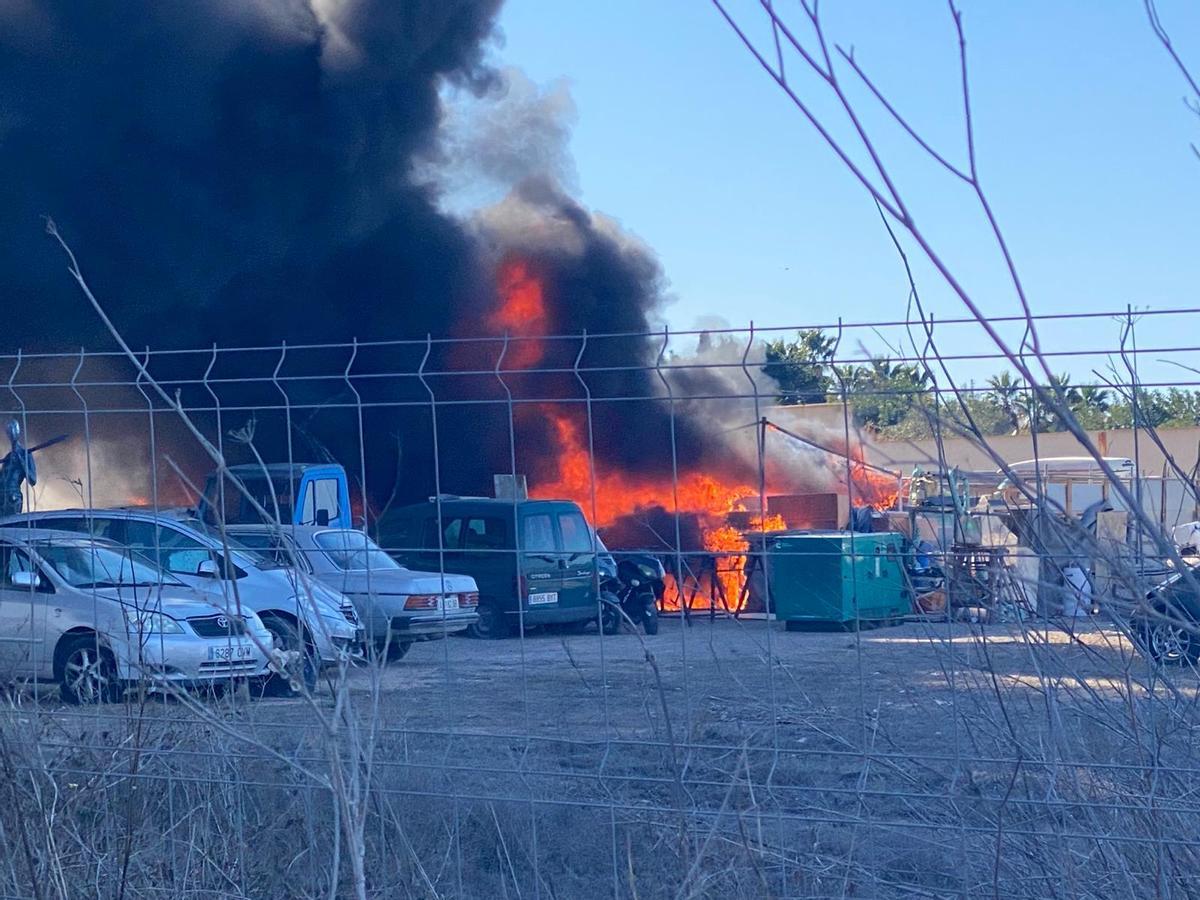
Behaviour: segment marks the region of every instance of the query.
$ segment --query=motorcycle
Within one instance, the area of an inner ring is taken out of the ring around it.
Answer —
[[[657,558],[648,554],[624,554],[619,562],[605,549],[598,557],[601,582],[601,628],[604,634],[618,634],[623,619],[628,619],[634,626],[641,625],[648,636],[658,633],[658,601],[665,587],[665,569]]]

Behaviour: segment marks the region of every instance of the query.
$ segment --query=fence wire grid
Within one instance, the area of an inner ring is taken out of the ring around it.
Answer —
[[[1106,348],[1043,347],[1083,376],[1040,387],[985,379],[1002,357],[941,353],[932,336],[980,328],[968,320],[825,325],[826,353],[809,361],[768,355],[769,342],[807,329],[554,336],[108,353],[5,356],[1,375],[26,446],[68,436],[35,454],[39,479],[24,489],[24,512],[0,525],[0,651],[9,687],[0,724],[0,892],[6,896],[439,897],[1047,897],[1194,896],[1197,870],[1195,586],[1186,527],[1196,519],[1197,427],[1163,426],[1142,412],[1196,352],[1168,341],[1128,342],[1129,331],[1161,314],[1171,335],[1190,333],[1194,309],[1134,318],[1128,311],[1089,316],[1122,336]],[[1092,417],[1098,460],[1059,419]],[[785,403],[800,377],[817,382],[820,402]],[[864,353],[857,335],[888,348],[886,365]],[[1017,418],[984,426],[985,404]]]

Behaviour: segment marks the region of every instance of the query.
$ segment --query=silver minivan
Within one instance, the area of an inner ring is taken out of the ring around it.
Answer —
[[[232,612],[221,608],[162,571],[150,561],[113,544],[70,533],[0,527],[0,681],[57,681],[65,703],[88,703],[117,700],[127,687],[140,682],[159,687],[213,684],[228,680],[270,677],[268,662],[273,638],[253,611]]]
[[[296,694],[301,678],[311,690],[316,684],[316,669],[333,665],[360,654],[363,636],[354,607],[344,596],[303,573],[276,564],[261,555],[225,547],[219,536],[207,531],[201,523],[143,509],[78,509],[27,513],[0,521],[0,526],[55,529],[81,533],[108,540],[154,559],[162,569],[186,584],[231,607],[239,603],[257,613],[272,634],[274,645],[303,666],[288,679],[280,678],[267,682],[267,694]]]

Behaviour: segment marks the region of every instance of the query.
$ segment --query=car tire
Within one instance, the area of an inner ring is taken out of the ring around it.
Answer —
[[[301,634],[297,626],[288,620],[272,615],[263,615],[261,620],[272,636],[274,648],[289,651],[300,651],[300,671],[290,672],[291,677],[273,673],[266,678],[262,687],[262,696],[293,698],[300,696],[305,688],[310,692],[316,690],[318,665],[312,645]]]
[[[83,705],[117,701],[123,693],[117,672],[115,660],[110,650],[102,645],[98,646],[95,635],[80,635],[69,640],[61,649],[61,663],[59,670],[60,693],[63,701],[71,705]]]
[[[505,620],[505,615],[496,604],[489,602],[481,602],[477,608],[478,619],[468,627],[467,632],[473,638],[484,640],[492,640],[507,637],[511,631],[510,624]]]
[[[644,601],[645,602],[643,624],[646,635],[657,635],[659,628],[659,621],[657,604],[657,600],[652,596],[647,596]]]
[[[1195,631],[1195,623],[1190,627],[1178,619],[1179,614],[1170,612],[1164,609],[1158,609],[1154,618],[1143,621],[1141,625],[1141,637],[1145,650],[1152,659],[1162,665],[1179,665],[1196,660],[1200,655],[1200,641]]]

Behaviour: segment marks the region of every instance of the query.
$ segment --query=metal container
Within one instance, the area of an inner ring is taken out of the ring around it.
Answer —
[[[825,532],[783,532],[772,534],[768,549],[768,578],[776,617],[788,623],[789,630],[823,626],[857,627],[861,623],[883,624],[911,613],[911,598],[905,582],[903,567],[903,537],[896,533]]]

